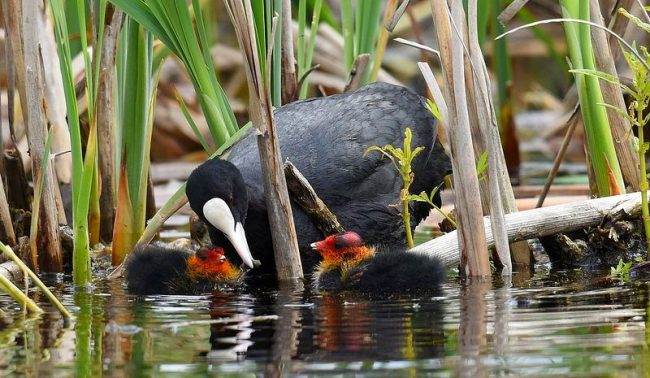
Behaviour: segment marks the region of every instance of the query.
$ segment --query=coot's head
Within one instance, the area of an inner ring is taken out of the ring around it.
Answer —
[[[321,268],[339,265],[345,262],[357,262],[366,258],[374,253],[374,249],[367,247],[361,237],[356,232],[347,232],[331,235],[325,239],[311,244],[311,247],[320,253],[323,259],[321,264]]]
[[[188,272],[188,276],[193,279],[205,279],[213,281],[236,281],[242,273],[242,271],[230,263],[226,257],[223,248],[211,246],[209,247],[203,247],[190,256],[187,261]]]
[[[213,158],[200,165],[190,175],[187,182],[186,191],[191,208],[208,227],[213,229],[210,235],[222,234],[232,245],[244,264],[251,268],[255,265],[245,236],[244,225],[248,207],[248,196],[246,186],[242,176],[238,169],[232,163],[217,158]],[[213,242],[220,245],[225,244],[225,240],[217,240],[213,238]]]

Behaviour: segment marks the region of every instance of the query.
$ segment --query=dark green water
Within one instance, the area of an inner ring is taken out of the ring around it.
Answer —
[[[54,291],[75,314],[74,322],[66,326],[51,306],[44,304],[47,314],[36,318],[25,318],[9,297],[0,294],[0,376],[112,376],[125,377],[148,376],[309,376],[316,375],[413,376],[531,376],[629,377],[650,375],[650,354],[646,329],[648,305],[648,286],[615,283],[574,272],[549,273],[543,269],[532,278],[515,276],[512,283],[462,285],[451,279],[440,294],[386,298],[370,298],[358,295],[317,295],[298,289],[248,290],[190,297],[172,296],[137,297],[126,294],[120,282],[98,282],[92,293],[75,293],[67,283],[50,281]],[[207,324],[218,319],[229,319],[229,324]],[[278,319],[256,318],[270,315]],[[36,295],[37,302],[43,303],[43,298]]]

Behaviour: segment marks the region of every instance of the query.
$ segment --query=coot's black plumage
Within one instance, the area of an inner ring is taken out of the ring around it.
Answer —
[[[415,159],[412,166],[415,179],[410,189],[412,193],[429,192],[440,183],[452,167],[440,143],[436,141],[436,122],[420,97],[406,88],[383,83],[374,83],[353,92],[292,103],[275,110],[275,122],[283,159],[289,159],[309,181],[317,193],[336,215],[346,229],[362,233],[369,244],[404,245],[404,229],[397,207],[402,182],[399,174],[389,160],[376,153],[364,154],[367,148],[374,145],[402,146],[406,127],[413,131],[412,147],[421,146],[425,149]],[[194,171],[188,179],[187,192],[191,207],[208,225],[213,244],[224,246],[228,259],[233,259],[235,250],[232,241],[239,221],[245,226],[246,234],[252,255],[261,261],[261,268],[254,271],[273,272],[275,268],[256,139],[250,136],[232,148],[229,159],[238,169],[218,159],[208,161]],[[292,206],[304,271],[311,272],[320,259],[309,251],[309,243],[323,237],[310,220],[297,206]],[[219,196],[223,201],[220,206],[229,208],[234,219],[229,220],[228,235],[217,229],[204,212],[207,200]],[[414,204],[411,211],[414,226],[428,214],[428,205],[419,202]],[[247,249],[240,243],[238,252],[244,261],[252,259],[241,249]],[[246,189],[237,181],[240,174]]]
[[[319,242],[313,243],[312,247],[320,253],[323,259],[316,268],[312,277],[312,287],[316,290],[336,291],[347,290],[374,293],[402,293],[426,290],[437,290],[446,277],[446,271],[443,264],[438,258],[424,254],[406,251],[405,247],[395,248],[389,248],[385,246],[371,247],[366,245],[358,234],[350,231],[342,234],[332,235]]]

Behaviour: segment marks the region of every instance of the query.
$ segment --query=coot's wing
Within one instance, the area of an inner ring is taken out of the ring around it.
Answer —
[[[434,120],[417,95],[405,88],[383,83],[375,83],[356,91],[328,97],[296,102],[280,108],[275,112],[277,130],[283,156],[291,160],[310,182],[318,194],[331,206],[359,199],[377,201],[386,205],[395,203],[402,183],[398,173],[388,159],[375,152],[363,156],[367,148],[373,145],[384,146],[388,143],[401,148],[406,127],[410,127],[413,132],[412,146],[424,146],[424,150],[413,165],[416,176],[426,168],[434,138]],[[261,183],[261,176],[254,138],[249,138],[233,148],[230,160],[239,167],[247,183]]]

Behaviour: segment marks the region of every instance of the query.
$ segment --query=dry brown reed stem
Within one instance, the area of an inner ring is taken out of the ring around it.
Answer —
[[[624,182],[627,187],[631,187],[633,191],[640,191],[640,185],[639,160],[628,131],[631,127],[628,120],[611,108],[606,108],[614,141],[614,145],[619,162]],[[591,28],[592,42],[596,65],[596,69],[617,78],[618,75],[606,33],[603,29]],[[599,80],[604,102],[620,109],[626,109],[621,87],[603,80]],[[591,0],[590,5],[591,22],[605,26],[598,0]],[[620,46],[615,46],[617,50]]]
[[[289,281],[302,278],[303,274],[291,206],[287,190],[278,141],[273,122],[273,114],[270,99],[268,73],[262,72],[260,59],[258,55],[255,31],[251,6],[248,1],[240,0],[227,0],[226,5],[235,29],[244,58],[249,90],[249,109],[252,122],[259,132],[257,139],[262,171],[265,197],[272,237],[276,267],[279,281]]]
[[[39,31],[40,51],[44,65],[44,83],[45,97],[47,102],[46,115],[49,127],[52,131],[52,153],[57,154],[51,163],[56,175],[57,182],[70,183],[72,176],[72,156],[69,152],[71,148],[70,136],[67,121],[67,111],[57,48],[52,20],[44,13],[37,18]],[[59,224],[66,224],[65,213],[58,211]],[[57,205],[63,210],[63,205],[59,195],[55,193]]]
[[[4,187],[4,182],[0,178],[0,241],[5,242],[10,245],[16,245],[16,238],[12,222],[8,203]]]
[[[528,0],[514,0],[501,12],[497,18],[499,22],[505,25],[518,13],[520,9],[524,7],[528,2]]]
[[[629,19],[618,13],[617,10],[620,8],[631,10],[635,0],[617,0],[615,6],[615,8],[611,10],[612,14],[610,15],[611,19],[609,21],[609,27],[612,32],[618,35],[624,35],[625,32],[629,23]],[[609,44],[615,47],[611,50],[612,56],[615,62],[620,58],[622,53],[622,49],[618,45],[613,35],[609,35]]]
[[[32,159],[32,171],[34,177],[38,177],[40,173],[47,134],[45,115],[47,104],[44,91],[43,64],[40,48],[38,23],[37,18],[44,16],[44,6],[42,1],[24,0],[9,0],[7,11],[15,17],[9,17],[8,29],[11,41],[17,76],[17,81],[21,99],[21,106],[25,115],[30,152]],[[39,267],[43,270],[49,272],[61,272],[63,266],[61,249],[59,241],[56,207],[54,192],[58,188],[48,168],[43,177],[45,181],[41,202],[42,207],[39,213],[37,240],[39,254],[38,259]]]
[[[30,210],[30,189],[26,178],[22,155],[17,144],[14,126],[15,103],[16,79],[15,65],[12,48],[11,39],[8,37],[4,47],[6,70],[6,92],[13,95],[7,96],[7,116],[9,132],[8,144],[8,148],[1,151],[4,168],[7,198],[12,208]],[[2,0],[4,25],[10,25],[8,7],[8,0]],[[12,177],[12,180],[7,180],[8,177]],[[8,32],[8,26],[4,27]]]
[[[556,234],[562,232],[569,232],[598,225],[606,214],[613,214],[622,211],[632,216],[638,216],[641,211],[641,198],[640,193],[636,192],[622,195],[606,197],[539,208],[512,213],[505,216],[508,237],[511,242]],[[429,254],[439,257],[446,266],[454,266],[459,263],[461,250],[458,243],[457,230],[419,245],[409,251],[413,252]],[[485,226],[488,246],[493,246],[494,241],[488,217],[483,220]]]
[[[2,109],[0,105],[0,141],[2,141],[2,148],[0,148],[0,240],[12,245],[16,245],[16,239],[11,217],[5,189],[6,169],[4,157],[4,140],[2,120]],[[0,3],[0,12],[3,7],[2,1]]]
[[[361,54],[356,57],[351,68],[347,81],[344,88],[344,92],[352,91],[358,89],[361,84],[364,74],[368,67],[370,55],[366,53],[365,54]]]
[[[117,190],[117,186],[114,163],[115,139],[113,135],[115,118],[114,88],[116,55],[116,47],[123,16],[123,12],[108,3],[107,15],[113,14],[105,28],[102,48],[99,54],[100,68],[97,93],[98,162],[101,186],[100,203],[100,238],[105,242],[110,242],[112,238],[116,204],[115,194]],[[108,13],[110,9],[114,10]]]
[[[476,105],[478,123],[477,125],[487,140],[489,201],[490,209],[490,218],[495,240],[495,247],[499,258],[504,268],[501,274],[509,276],[512,272],[512,264],[505,225],[504,216],[504,208],[502,195],[507,189],[512,192],[499,135],[496,114],[491,98],[489,77],[481,49],[478,42],[477,13],[477,0],[470,0],[468,7],[468,21],[469,58],[474,80],[474,90],[472,102]]]
[[[577,105],[568,121],[568,127],[559,150],[555,158],[551,169],[546,180],[544,187],[539,197],[535,207],[538,208],[542,207],[546,197],[555,178],[566,153],[566,151],[571,141],[574,132],[581,118]]]
[[[281,90],[282,88],[282,104],[290,103],[296,99],[298,90],[293,38],[291,0],[283,0],[282,7],[281,47],[282,81]]]
[[[482,276],[487,277],[491,275],[481,209],[479,187],[471,136],[467,104],[464,68],[465,64],[462,40],[458,34],[453,33],[449,16],[449,9],[445,0],[431,0],[430,2],[440,51],[445,81],[445,91],[449,115],[446,130],[451,149],[454,174],[453,178],[456,195],[456,205],[459,230],[457,237],[461,252],[461,273],[465,276]],[[452,16],[458,26],[462,23],[463,15],[457,9]]]

